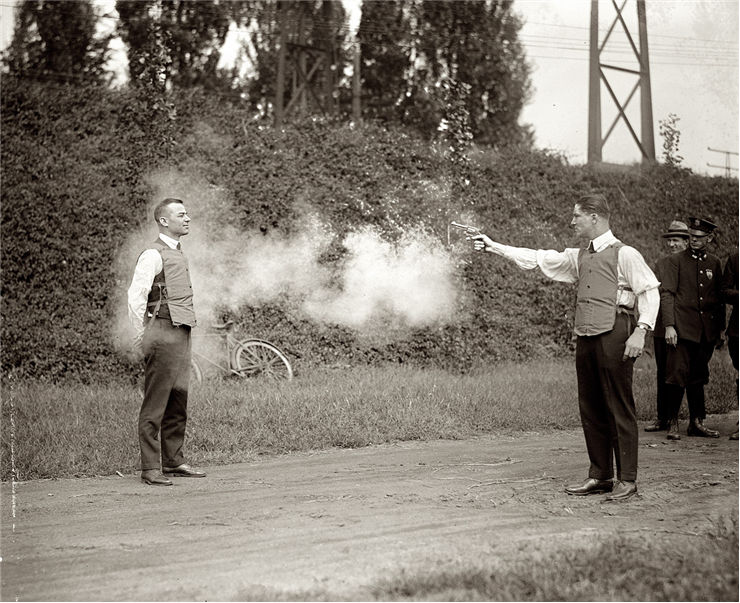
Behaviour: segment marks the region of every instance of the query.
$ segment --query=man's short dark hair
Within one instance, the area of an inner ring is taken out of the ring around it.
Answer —
[[[576,203],[584,214],[589,214],[594,213],[609,220],[610,214],[610,209],[606,198],[603,194],[597,193],[592,193],[590,194],[582,195]]]
[[[158,225],[159,224],[159,220],[164,214],[164,209],[168,206],[172,204],[183,204],[182,200],[175,198],[165,198],[156,205],[154,209],[154,218]]]

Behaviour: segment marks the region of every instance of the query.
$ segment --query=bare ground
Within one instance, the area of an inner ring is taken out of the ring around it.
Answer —
[[[738,516],[738,443],[727,439],[737,420],[736,414],[710,417],[707,424],[723,431],[722,439],[683,438],[680,442],[667,442],[664,433],[641,433],[639,495],[624,503],[605,503],[602,496],[570,497],[563,493],[563,485],[586,477],[587,461],[581,430],[489,436],[461,441],[407,442],[352,450],[344,449],[271,457],[236,465],[207,467],[207,479],[178,479],[173,488],[142,485],[137,474],[91,478],[47,480],[2,485],[2,600],[236,600],[276,591],[326,591],[334,598],[368,598],[373,585],[404,568],[413,571],[449,561],[479,563],[481,559],[516,555],[533,542],[542,550],[586,542],[610,534],[630,532],[650,538],[704,538],[718,517]]]

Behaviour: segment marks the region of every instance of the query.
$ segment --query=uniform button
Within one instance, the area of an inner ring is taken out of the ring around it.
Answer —
[[[703,287],[703,284],[700,283],[699,286],[702,287]]]

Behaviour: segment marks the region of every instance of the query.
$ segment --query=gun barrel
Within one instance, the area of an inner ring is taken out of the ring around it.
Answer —
[[[449,224],[454,228],[464,231],[469,234],[480,234],[480,228],[473,226],[462,224],[453,221]]]

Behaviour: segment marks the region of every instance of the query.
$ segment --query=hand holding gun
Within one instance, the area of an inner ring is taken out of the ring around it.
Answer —
[[[464,232],[467,240],[472,240],[474,243],[474,247],[476,251],[485,250],[493,245],[493,241],[486,235],[482,233],[480,228],[478,227],[463,224],[452,221],[450,227]]]

